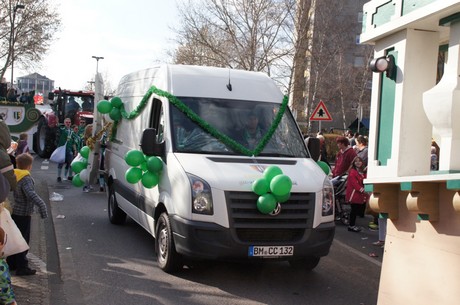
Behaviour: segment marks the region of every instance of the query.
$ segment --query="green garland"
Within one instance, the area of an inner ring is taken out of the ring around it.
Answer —
[[[281,106],[272,124],[267,132],[255,148],[254,150],[250,150],[245,147],[231,138],[220,132],[210,125],[175,96],[165,91],[159,89],[154,86],[152,86],[146,93],[137,107],[129,113],[126,112],[123,104],[121,104],[120,111],[121,116],[126,119],[131,120],[137,117],[144,109],[151,95],[154,93],[159,96],[167,98],[178,110],[182,112],[194,122],[207,132],[232,149],[248,156],[258,156],[270,140],[277,128],[285,112],[288,102],[288,97],[284,96]],[[112,133],[113,137],[116,133],[117,127],[119,120],[113,125]]]

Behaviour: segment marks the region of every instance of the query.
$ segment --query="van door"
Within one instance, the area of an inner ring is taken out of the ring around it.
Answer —
[[[159,198],[159,194],[158,185],[150,189],[143,187],[144,191],[140,195],[138,199],[139,200],[138,205],[140,209],[140,218],[143,223],[144,228],[148,231],[154,236],[154,223],[153,219],[155,208],[158,203]],[[155,141],[156,143],[160,143],[164,141],[164,131],[165,127],[164,118],[164,113],[161,100],[153,98],[152,102],[151,113],[148,125],[148,127],[156,130]],[[157,156],[165,160],[165,154],[163,149],[162,156]]]

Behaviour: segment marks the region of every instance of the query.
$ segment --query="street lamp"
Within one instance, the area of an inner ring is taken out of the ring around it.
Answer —
[[[11,50],[11,88],[13,88],[13,80],[14,62],[14,31],[15,23],[16,11],[19,9],[24,9],[26,5],[18,4],[14,7],[13,12],[13,14],[11,32],[10,44]]]
[[[98,62],[100,59],[104,59],[104,57],[94,56],[91,57],[95,59],[96,59],[97,63],[96,68],[96,75],[98,72]]]

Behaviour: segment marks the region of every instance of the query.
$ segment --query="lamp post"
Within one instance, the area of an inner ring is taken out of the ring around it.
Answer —
[[[96,75],[98,72],[98,62],[100,59],[104,59],[104,57],[94,56],[91,57],[95,59],[96,59],[97,63],[96,68]]]
[[[11,52],[11,88],[13,88],[13,84],[14,60],[14,31],[15,23],[16,11],[19,9],[24,9],[25,7],[25,5],[18,4],[14,7],[13,12],[13,14],[11,32],[10,42]]]

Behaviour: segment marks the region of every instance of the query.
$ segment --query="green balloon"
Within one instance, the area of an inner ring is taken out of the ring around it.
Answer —
[[[109,115],[110,118],[114,121],[119,121],[121,118],[121,113],[119,108],[117,108],[113,107],[110,112]]]
[[[76,187],[80,187],[84,185],[84,183],[81,179],[79,174],[77,174],[73,176],[72,181],[72,185],[74,185]]]
[[[271,180],[270,185],[270,189],[272,193],[276,196],[282,197],[288,194],[291,190],[292,186],[292,182],[290,178],[286,175],[282,174],[276,176]]]
[[[133,167],[138,166],[144,162],[145,161],[143,152],[142,151],[133,149],[133,150],[128,151],[125,156],[125,161],[128,165],[133,166]]]
[[[159,178],[158,174],[148,171],[144,173],[142,177],[142,183],[144,187],[148,188],[152,188],[156,186],[159,182]]]
[[[154,157],[149,157],[147,161],[147,168],[150,172],[155,173],[156,173],[160,172],[163,168],[163,163],[161,159],[157,157],[153,156]]]
[[[113,97],[110,101],[111,105],[115,108],[120,108],[123,104],[122,100],[120,99],[122,98],[117,97]]]
[[[105,114],[109,113],[112,109],[113,107],[111,103],[109,101],[105,100],[102,100],[97,103],[97,109],[100,113]]]
[[[90,149],[88,146],[84,146],[80,149],[80,153],[83,158],[87,159],[89,157]]]
[[[289,193],[283,196],[278,196],[274,195],[275,198],[277,202],[282,203],[288,201],[288,198],[289,200],[291,194]]]
[[[268,193],[267,193],[260,196],[257,201],[257,207],[260,212],[264,214],[268,214],[273,211],[276,207],[277,206],[277,202],[275,198],[272,194]]]
[[[143,172],[147,171],[148,170],[147,167],[147,162],[142,162],[139,166]]]
[[[78,174],[79,173],[84,169],[87,167],[87,163],[86,163],[82,161],[76,161],[71,163],[71,167],[72,171]]]
[[[330,167],[323,161],[317,161],[317,163],[327,176],[328,174],[329,176],[330,171]]]
[[[258,195],[262,195],[268,192],[269,190],[269,184],[267,180],[268,179],[262,178],[258,178],[260,179],[256,179],[252,184],[252,191]]]
[[[142,179],[142,176],[143,174],[141,169],[137,167],[132,167],[127,170],[125,174],[125,179],[126,179],[128,183],[134,184],[138,182]]]
[[[279,167],[275,166],[268,166],[264,171],[264,176],[266,180],[270,183],[273,178],[278,175],[282,174],[282,170]]]

